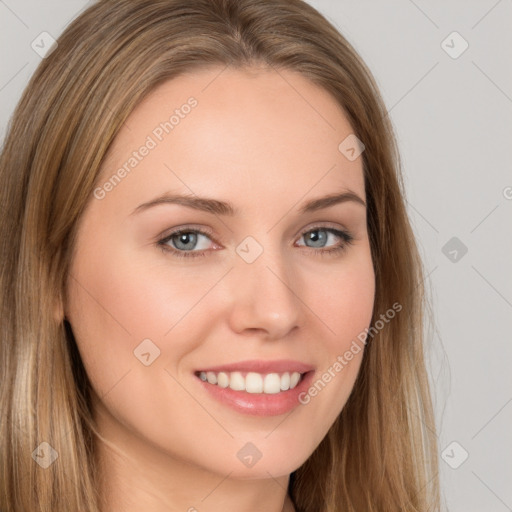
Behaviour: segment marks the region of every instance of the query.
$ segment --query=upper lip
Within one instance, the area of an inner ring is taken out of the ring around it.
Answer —
[[[306,373],[315,369],[313,366],[302,362],[291,360],[249,360],[220,365],[201,368],[199,371],[207,372],[209,371],[217,373],[220,372],[252,372],[264,374],[273,373],[280,373],[291,372]]]

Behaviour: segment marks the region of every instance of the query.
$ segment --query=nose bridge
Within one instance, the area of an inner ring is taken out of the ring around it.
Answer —
[[[235,268],[231,277],[233,285],[233,300],[230,318],[233,330],[240,332],[246,329],[259,329],[267,331],[267,336],[274,338],[283,337],[298,324],[299,316],[302,303],[297,296],[291,278],[292,273],[284,254],[278,248],[274,249],[257,247],[254,240],[247,240],[239,245],[235,262]]]

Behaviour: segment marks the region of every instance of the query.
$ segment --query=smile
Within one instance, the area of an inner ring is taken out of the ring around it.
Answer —
[[[245,392],[255,394],[277,394],[285,391],[292,390],[299,384],[304,374],[297,372],[271,373],[264,374],[253,372],[241,372],[237,371],[231,372],[225,372],[201,371],[196,375],[204,382],[223,388],[228,388],[234,391]]]

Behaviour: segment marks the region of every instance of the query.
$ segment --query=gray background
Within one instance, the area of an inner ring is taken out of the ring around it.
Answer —
[[[512,158],[510,148],[512,144],[512,0],[450,1],[403,0],[373,1],[310,0],[311,4],[329,18],[356,48],[376,77],[394,125],[402,154],[409,212],[425,264],[435,317],[434,329],[428,340],[428,355],[436,408],[441,459],[440,467],[444,501],[451,512],[512,512],[512,435],[512,387],[510,322],[512,318]],[[3,141],[10,114],[41,57],[30,46],[44,30],[56,38],[68,24],[88,3],[83,1],[0,0],[0,136]],[[470,46],[459,55],[466,43]]]

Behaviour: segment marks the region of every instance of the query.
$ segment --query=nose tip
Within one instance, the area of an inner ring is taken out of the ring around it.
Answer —
[[[233,300],[231,305],[230,322],[232,329],[238,333],[258,330],[266,333],[266,338],[277,339],[282,338],[298,326],[300,316],[301,302],[291,286],[289,277],[281,264],[279,273],[261,260],[259,265],[248,265],[240,266],[231,278],[233,285]]]

